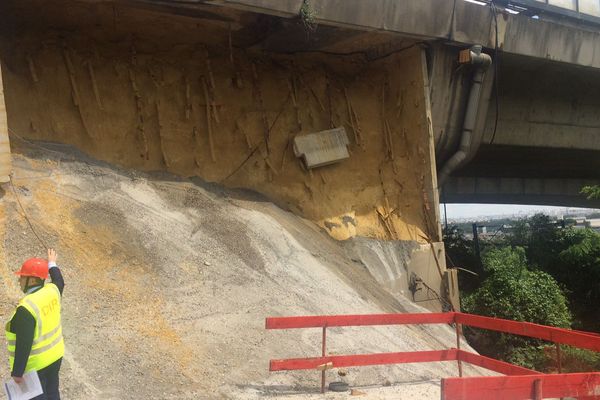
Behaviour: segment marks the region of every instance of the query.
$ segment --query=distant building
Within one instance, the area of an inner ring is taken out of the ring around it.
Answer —
[[[583,218],[579,217],[580,218],[574,218],[572,219],[576,221],[576,223],[573,228],[579,229],[590,228],[597,232],[600,232],[600,218],[596,218],[588,219],[584,217]]]

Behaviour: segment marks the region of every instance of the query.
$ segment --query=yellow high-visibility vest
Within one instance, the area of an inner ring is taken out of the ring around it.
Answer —
[[[59,289],[54,283],[47,283],[44,287],[33,293],[27,295],[19,302],[18,306],[22,306],[28,310],[35,319],[35,329],[31,351],[26,366],[25,372],[33,371],[37,371],[48,366],[64,356],[64,344],[62,332],[61,317],[61,298]],[[5,328],[5,332],[8,344],[9,361],[11,370],[13,369],[16,344],[16,335],[10,331],[10,322],[16,312],[16,308]]]

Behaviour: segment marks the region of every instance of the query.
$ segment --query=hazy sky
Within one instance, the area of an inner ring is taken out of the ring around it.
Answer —
[[[550,214],[554,214],[558,213],[562,214],[568,211],[580,210],[575,208],[540,206],[508,205],[490,204],[447,204],[448,219],[461,218],[465,218],[483,216],[512,215],[520,214],[529,215],[539,212],[544,212]],[[441,218],[444,219],[443,210],[443,205],[441,205]]]

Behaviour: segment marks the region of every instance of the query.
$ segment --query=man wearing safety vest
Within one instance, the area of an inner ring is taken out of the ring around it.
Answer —
[[[19,384],[23,383],[23,374],[32,371],[37,371],[43,390],[44,394],[34,398],[40,400],[59,400],[59,372],[64,351],[61,321],[61,298],[64,286],[64,281],[61,273],[56,263],[57,253],[52,249],[48,249],[48,260],[35,258],[26,260],[21,267],[15,274],[19,276],[19,281],[21,288],[25,295],[20,301],[11,318],[6,325],[5,333],[8,341],[8,349],[11,374],[15,382]],[[49,274],[52,282],[44,283]]]

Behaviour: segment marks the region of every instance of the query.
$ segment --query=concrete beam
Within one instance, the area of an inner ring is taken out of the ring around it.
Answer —
[[[512,177],[546,179],[571,179],[600,180],[600,158],[597,150],[583,150],[567,148],[562,148],[511,146],[488,145],[484,144],[479,149],[474,159],[458,171],[454,176],[461,177],[492,177],[497,178]]]
[[[583,26],[566,26],[554,22],[538,20],[523,16],[514,16],[509,18],[503,38],[503,51],[515,54],[534,57],[583,66],[600,68],[600,33]]]
[[[413,37],[434,38],[447,37],[451,30],[453,2],[442,0],[406,0],[402,1],[392,0],[312,0],[318,23],[335,25],[353,29],[387,31],[402,34]]]
[[[493,144],[500,145],[591,150],[600,151],[600,116],[597,111],[600,107],[600,71],[580,68],[569,68],[564,65],[512,56],[506,56],[501,59],[499,74],[500,80],[499,91],[499,122]],[[495,106],[492,100],[485,128],[484,143],[491,143],[495,122]]]
[[[312,0],[318,23],[339,26],[351,29],[385,31],[411,37],[427,39],[442,39],[459,44],[481,44],[489,48],[495,48],[495,21],[491,8],[459,0],[455,2],[444,0],[368,0]],[[568,26],[556,22],[533,19],[524,15],[498,14],[498,42],[503,52],[596,68],[600,68],[600,33],[583,25]]]
[[[303,0],[214,0],[205,2],[209,4],[229,6],[235,8],[260,13],[275,15],[283,17],[291,17],[299,15]]]
[[[310,4],[315,15],[315,23],[340,27],[355,30],[388,32],[411,38],[420,38],[424,40],[442,39],[458,45],[480,44],[489,48],[495,48],[495,19],[490,7],[462,1],[434,0],[312,0]],[[498,44],[504,53],[545,59],[588,67],[600,68],[600,32],[574,20],[570,26],[561,22],[540,20],[523,15],[501,14],[497,17],[498,29]],[[236,8],[253,12],[291,18],[299,15],[303,0],[192,0],[177,2],[170,0],[133,0],[137,3],[170,5],[172,7],[192,8],[208,4]],[[132,0],[119,0],[125,4]]]
[[[564,179],[483,178],[479,177],[453,177],[445,184],[443,194],[443,201],[447,203],[478,203],[544,205],[595,208],[600,208],[600,200],[587,200],[585,196],[580,193],[582,187],[600,183],[596,180]]]

